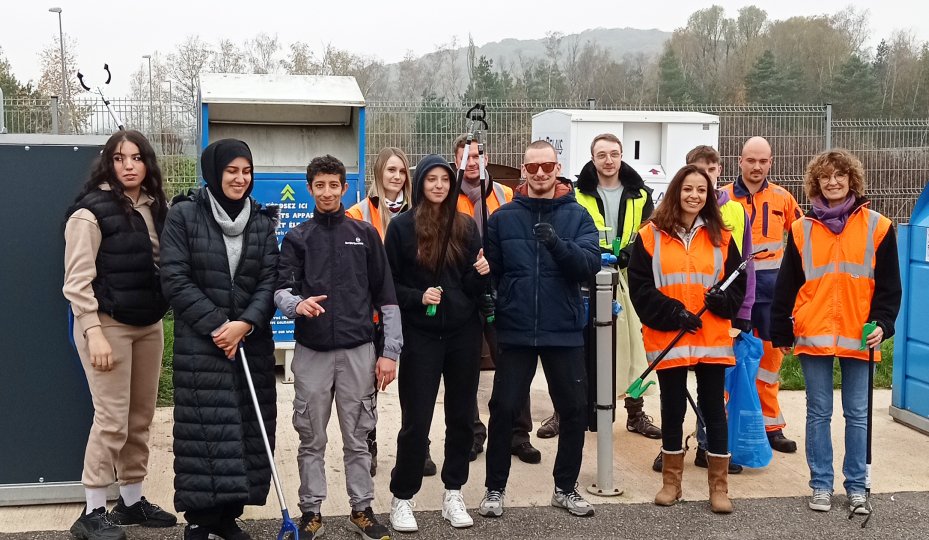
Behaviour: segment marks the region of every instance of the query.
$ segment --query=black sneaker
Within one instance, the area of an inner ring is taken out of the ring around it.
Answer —
[[[86,513],[86,506],[81,515],[71,527],[70,532],[77,540],[127,540],[124,530],[111,521],[105,507],[96,508],[89,514]]]
[[[320,513],[316,512],[304,512],[300,520],[299,527],[299,532],[301,540],[315,540],[321,537],[325,531],[322,521],[322,517]]]
[[[657,456],[654,460],[652,466],[652,471],[661,473],[663,468],[663,455],[660,451]]]
[[[695,466],[702,468],[708,468],[708,463],[706,455],[706,450],[701,448],[698,445],[694,461]],[[740,474],[743,470],[742,466],[734,463],[730,460],[728,471],[729,474]]]
[[[210,536],[210,530],[205,527],[193,524],[188,524],[184,530],[184,540],[209,540]]]
[[[537,464],[541,462],[541,452],[533,446],[530,442],[526,441],[516,446],[511,448],[511,454],[517,456],[522,462],[530,464]]]
[[[177,517],[174,515],[162,509],[157,505],[150,502],[143,496],[140,500],[131,506],[126,506],[121,495],[109,515],[111,521],[115,524],[124,526],[137,525],[144,527],[158,528],[171,527],[177,524]]]
[[[360,534],[363,539],[370,540],[390,540],[390,533],[386,526],[379,524],[374,515],[371,507],[367,507],[362,511],[352,511],[350,515],[350,522],[356,531]]]
[[[220,525],[220,527],[212,531],[213,535],[225,540],[252,540],[252,537],[245,531],[240,528],[235,518],[234,518]]]

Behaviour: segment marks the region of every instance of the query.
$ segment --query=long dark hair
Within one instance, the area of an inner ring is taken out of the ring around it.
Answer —
[[[453,197],[455,177],[451,176],[449,180],[451,184],[448,195],[442,203],[436,204],[431,203],[420,193],[421,200],[414,208],[414,218],[417,241],[417,262],[428,270],[436,272],[438,267],[441,245],[451,212],[455,215],[445,259],[446,266],[455,266],[464,262],[467,248],[469,244],[470,231],[469,226],[472,221],[470,217],[457,211],[457,197]],[[418,188],[423,189],[426,183],[421,182]]]
[[[682,185],[685,178],[692,174],[697,174],[705,179],[707,187],[707,195],[705,204],[698,214],[704,220],[706,229],[714,246],[720,246],[722,242],[721,230],[726,229],[718,206],[716,194],[709,177],[703,170],[693,165],[686,165],[677,172],[671,181],[660,204],[652,215],[650,220],[656,227],[672,236],[677,236],[676,228],[684,225],[681,204]]]
[[[74,212],[78,203],[87,195],[97,189],[101,184],[105,183],[109,185],[120,204],[129,215],[132,211],[132,204],[125,195],[123,187],[117,176],[113,163],[113,157],[123,142],[130,142],[136,145],[139,149],[146,173],[141,185],[145,192],[155,200],[152,206],[152,215],[156,224],[163,221],[167,213],[167,201],[163,186],[162,173],[158,164],[154,148],[141,132],[134,130],[120,130],[112,135],[107,141],[100,155],[94,162],[88,179],[75,199],[74,205],[68,210],[68,217]]]

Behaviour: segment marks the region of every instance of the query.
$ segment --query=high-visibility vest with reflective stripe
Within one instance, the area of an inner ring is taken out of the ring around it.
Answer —
[[[741,204],[748,215],[752,225],[752,242],[755,252],[767,248],[767,252],[758,255],[754,260],[755,271],[779,269],[783,258],[783,249],[789,227],[800,215],[799,206],[790,192],[774,183],[768,182],[766,186],[754,194],[746,197],[736,197],[734,191],[734,183],[721,188],[728,192],[730,199]]]
[[[792,224],[793,239],[801,258],[805,280],[797,295],[793,312],[795,341],[795,353],[830,357],[837,356],[868,360],[868,352],[860,350],[863,326],[868,320],[875,285],[874,276],[876,250],[892,226],[889,219],[861,205],[850,215],[844,229],[837,235],[816,219],[805,217]],[[880,361],[880,349],[875,350],[875,361]]]
[[[365,221],[374,226],[383,241],[385,236],[385,232],[382,228],[382,224],[380,219],[379,210],[368,197],[357,203],[346,211],[346,215],[351,218],[361,221]]]
[[[513,197],[513,189],[493,181],[491,194],[486,199],[488,217],[499,207],[511,201]],[[460,193],[458,201],[457,210],[474,217],[475,206],[471,202],[467,195]]]
[[[741,204],[731,200],[719,207],[722,217],[724,225],[729,228],[732,236],[732,241],[736,243],[736,246],[740,253],[744,256],[741,252],[743,247],[743,243],[746,225],[745,211]]]
[[[632,242],[636,233],[640,229],[645,205],[649,195],[647,191],[642,189],[638,198],[627,198],[622,227],[622,236],[620,240],[620,249],[624,248]],[[577,190],[575,194],[576,201],[584,207],[593,218],[598,231],[602,232],[607,229],[605,219],[601,212],[597,202],[597,197]],[[612,250],[612,244],[606,241],[606,235],[600,234],[600,245],[602,249]]]
[[[656,288],[665,295],[682,302],[689,311],[696,314],[704,305],[704,294],[707,289],[725,277],[725,257],[732,236],[726,231],[722,231],[722,245],[718,247],[713,245],[706,229],[702,226],[695,234],[688,248],[680,238],[671,236],[649,223],[640,232],[645,249],[652,257],[652,271]],[[702,315],[703,327],[694,334],[686,333],[656,368],[656,370],[707,363],[735,365],[733,342],[729,334],[731,322],[707,311]],[[643,325],[643,339],[648,361],[653,362],[679,331],[660,331]]]

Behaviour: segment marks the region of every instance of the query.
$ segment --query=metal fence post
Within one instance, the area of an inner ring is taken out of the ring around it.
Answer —
[[[829,151],[832,147],[832,103],[826,103],[825,118],[825,149]]]
[[[50,110],[52,122],[52,132],[56,134],[61,134],[59,120],[59,100],[58,96],[51,96],[50,106]]]

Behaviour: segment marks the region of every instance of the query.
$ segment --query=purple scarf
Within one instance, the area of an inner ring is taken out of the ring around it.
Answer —
[[[856,197],[850,192],[845,201],[841,204],[834,207],[830,207],[827,201],[822,197],[818,197],[812,201],[812,207],[815,217],[835,234],[840,234],[843,230],[856,202]]]

